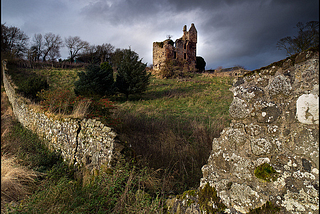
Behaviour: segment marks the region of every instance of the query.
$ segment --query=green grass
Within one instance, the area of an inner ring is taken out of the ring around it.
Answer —
[[[182,120],[186,121],[193,120],[201,121],[207,124],[214,119],[223,118],[227,121],[230,121],[228,110],[230,104],[232,100],[232,93],[228,90],[231,86],[231,78],[215,77],[207,78],[199,74],[185,81],[178,81],[175,79],[162,80],[152,77],[150,85],[145,94],[139,97],[132,97],[133,99],[127,102],[121,103],[118,106],[119,111],[124,111],[128,113],[135,113],[147,115],[151,118],[171,118],[175,120]]]
[[[116,102],[117,108],[114,113],[116,117],[120,118],[121,124],[115,128],[120,139],[132,146],[137,156],[145,160],[149,167],[163,170],[163,176],[169,175],[173,177],[171,187],[167,190],[179,194],[191,188],[197,188],[199,181],[202,176],[201,167],[206,163],[211,150],[212,142],[213,138],[219,137],[220,133],[230,122],[230,117],[228,111],[229,106],[233,98],[232,92],[228,91],[231,86],[231,79],[226,77],[210,77],[200,74],[194,74],[192,78],[180,80],[176,79],[161,79],[151,78],[150,85],[147,91],[142,96],[131,96],[129,101],[125,101],[118,97],[113,97]]]

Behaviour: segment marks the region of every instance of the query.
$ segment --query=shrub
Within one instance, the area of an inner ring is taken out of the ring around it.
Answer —
[[[71,91],[67,90],[59,89],[61,90],[47,91],[42,90],[38,95],[41,99],[44,99],[40,102],[42,110],[53,112],[51,113],[56,113],[68,115],[72,115],[78,118],[99,118],[105,125],[115,126],[119,124],[119,120],[116,118],[112,118],[111,113],[112,115],[112,110],[116,108],[113,102],[109,101],[107,97],[89,99],[79,95],[76,97]]]
[[[106,98],[104,97],[97,100],[92,100],[92,102],[90,108],[89,107],[90,113],[86,116],[89,118],[100,118],[101,121],[106,124],[111,126],[115,126],[119,124],[119,122],[118,118],[112,118],[111,114],[113,113],[110,111],[116,108],[113,102],[110,101]]]
[[[106,62],[105,62],[100,65],[100,66],[92,64],[86,67],[86,72],[82,71],[78,73],[79,79],[79,80],[75,82],[75,87],[74,91],[76,95],[81,95],[89,97],[94,97],[99,96],[110,95],[114,93],[114,85],[113,70],[111,66]]]
[[[70,90],[61,89],[57,89],[59,90],[48,91],[42,90],[41,91],[37,96],[43,100],[39,102],[41,105],[43,110],[53,112],[51,113],[67,114],[71,114],[73,107],[72,103],[73,104],[75,100],[75,97],[73,93],[72,94]]]
[[[205,70],[206,63],[204,59],[200,56],[197,56],[196,59],[196,70],[197,68],[199,72],[204,72]]]
[[[121,93],[125,94],[127,100],[130,94],[142,94],[145,90],[146,92],[147,87],[149,84],[149,79],[151,74],[146,72],[146,64],[145,64],[141,62],[143,60],[138,60],[139,57],[138,54],[133,51],[132,52],[130,49],[126,49],[128,50],[125,50],[120,64],[118,68],[118,72],[116,80],[116,84],[117,90]]]
[[[23,81],[19,84],[19,88],[18,91],[22,93],[27,97],[35,100],[36,98],[37,100],[37,93],[41,91],[43,89],[48,89],[49,87],[49,83],[48,85],[47,80],[42,77],[34,76],[30,76],[32,77],[28,77],[25,81]]]

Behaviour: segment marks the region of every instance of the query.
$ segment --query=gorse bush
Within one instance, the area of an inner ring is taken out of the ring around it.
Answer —
[[[119,118],[113,118],[112,115],[112,110],[116,108],[114,104],[114,102],[109,101],[108,98],[103,97],[98,100],[92,100],[90,111],[90,113],[86,116],[89,118],[100,118],[101,121],[106,124],[111,126],[115,126],[119,124],[120,123]]]

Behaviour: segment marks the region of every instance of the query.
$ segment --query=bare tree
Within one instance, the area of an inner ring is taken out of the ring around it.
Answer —
[[[40,34],[34,34],[33,41],[31,48],[31,53],[32,51],[33,57],[34,55],[36,59],[34,60],[39,61],[40,61],[40,58],[42,54],[43,50],[43,39],[42,34],[38,33]]]
[[[90,45],[86,47],[84,51],[84,55],[88,56],[87,57],[88,62],[92,64],[94,64],[96,60],[95,59],[97,58],[96,54],[97,56],[96,51],[97,53],[97,47],[94,45]]]
[[[60,36],[52,33],[48,33],[44,35],[44,42],[43,57],[43,61],[46,61],[46,57],[48,56],[50,52],[55,52],[56,54],[59,53],[60,55],[60,48],[62,47],[63,43],[63,42]]]
[[[74,62],[75,57],[79,54],[81,50],[85,50],[89,45],[89,43],[85,41],[83,41],[77,36],[73,37],[69,36],[68,38],[65,38],[65,42],[68,49],[69,49],[70,57],[70,61],[73,62]]]
[[[12,27],[8,27],[4,24],[1,24],[1,51],[7,52],[12,54],[17,57],[23,57],[23,56],[27,51],[27,43],[29,39],[29,37],[22,31],[19,28],[11,26]]]
[[[55,47],[51,49],[48,54],[50,61],[52,61],[52,62],[57,60],[57,58],[61,57],[60,50],[56,47]]]
[[[109,43],[103,43],[102,45],[98,45],[96,48],[97,54],[99,55],[100,59],[100,63],[102,63],[106,61],[109,61],[111,57],[111,55],[113,52],[115,47],[113,46]]]
[[[279,40],[277,44],[277,48],[280,50],[286,50],[288,56],[304,51],[311,47],[318,46],[319,44],[319,22],[317,21],[311,21],[304,24],[300,22],[297,23],[296,28],[298,28],[298,36],[291,37],[289,36],[283,38]]]

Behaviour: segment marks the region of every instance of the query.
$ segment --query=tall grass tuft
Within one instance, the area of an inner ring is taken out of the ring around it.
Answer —
[[[73,106],[73,110],[71,114],[72,117],[77,118],[84,118],[89,112],[90,103],[91,105],[92,101],[89,99],[83,99],[78,102]]]
[[[30,194],[35,187],[35,180],[37,175],[34,171],[22,166],[17,164],[17,161],[15,157],[1,156],[1,201],[2,213],[4,210],[6,204],[14,202],[16,203],[20,200],[25,198],[26,196]]]

